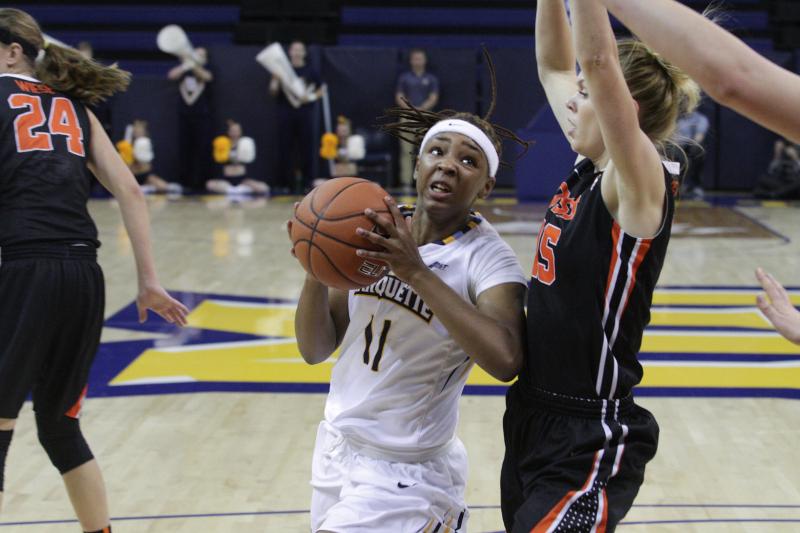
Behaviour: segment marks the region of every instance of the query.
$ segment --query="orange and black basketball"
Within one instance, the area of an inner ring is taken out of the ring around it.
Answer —
[[[356,233],[358,227],[371,231],[375,231],[375,224],[364,215],[364,210],[368,207],[389,221],[390,213],[383,199],[389,194],[379,185],[369,180],[352,177],[343,177],[330,180],[312,190],[302,201],[296,211],[292,222],[291,235],[295,254],[306,271],[327,286],[347,290],[367,286],[381,279],[388,271],[386,264],[380,261],[359,257],[356,253],[357,249],[377,250],[376,246]]]

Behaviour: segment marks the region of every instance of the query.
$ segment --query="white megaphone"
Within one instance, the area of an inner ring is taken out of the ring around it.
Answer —
[[[166,26],[160,30],[157,36],[157,46],[162,51],[176,56],[184,61],[191,61],[198,65],[202,65],[206,62],[199,57],[183,29],[179,26],[174,24]]]
[[[280,81],[284,93],[291,104],[296,108],[304,103],[313,101],[317,98],[315,92],[316,88],[314,85],[308,86],[295,72],[281,45],[276,42],[266,47],[256,56],[256,60]]]

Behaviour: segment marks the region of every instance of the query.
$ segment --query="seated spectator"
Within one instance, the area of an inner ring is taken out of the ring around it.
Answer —
[[[216,137],[213,142],[213,154],[214,160],[218,167],[216,173],[220,177],[207,181],[206,188],[211,192],[222,194],[257,194],[264,195],[269,193],[269,186],[262,181],[248,177],[246,165],[252,162],[256,156],[256,149],[253,139],[242,135],[242,128],[239,123],[229,119],[227,133]]]
[[[183,188],[179,183],[168,182],[153,172],[153,166],[154,154],[152,142],[149,136],[147,120],[135,119],[133,123],[126,128],[125,138],[115,145],[145,194],[157,192],[162,193],[166,192],[180,194]]]
[[[774,144],[773,157],[768,166],[767,172],[761,175],[756,182],[753,192],[757,198],[776,200],[796,199],[800,197],[800,145],[793,143],[783,138],[776,140]]]
[[[773,157],[768,168],[768,174],[775,174],[785,170],[789,170],[800,171],[800,145],[791,142],[783,138],[779,138],[774,142]]]
[[[683,174],[681,189],[682,195],[690,198],[701,199],[705,196],[702,186],[702,174],[704,166],[705,154],[704,142],[709,129],[709,119],[697,110],[679,118],[677,123],[678,141],[679,146],[684,150],[686,157],[686,167]]]
[[[360,135],[353,134],[351,121],[346,116],[339,116],[337,120],[336,133],[338,142],[337,147],[337,153],[334,164],[333,177],[350,176],[358,176],[357,161],[362,160],[365,156],[365,147],[364,138]]]

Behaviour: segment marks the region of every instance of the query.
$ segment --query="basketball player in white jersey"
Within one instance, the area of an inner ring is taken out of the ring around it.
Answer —
[[[436,113],[426,113],[426,120],[402,126],[425,134],[415,169],[418,197],[416,208],[399,208],[390,197],[385,198],[394,223],[378,218],[372,210],[365,211],[386,236],[359,230],[360,234],[384,248],[385,252],[358,251],[363,257],[384,260],[392,267],[389,275],[371,286],[348,292],[330,289],[307,276],[297,308],[295,325],[299,349],[308,364],[325,362],[338,346],[341,352],[334,366],[324,420],[319,426],[312,464],[311,528],[313,532],[465,532],[469,515],[464,500],[467,466],[465,449],[455,433],[458,420],[458,401],[471,367],[476,363],[497,379],[509,382],[519,372],[522,355],[526,280],[515,254],[486,220],[470,209],[475,201],[491,193],[499,163],[500,141],[491,124],[471,114],[455,114],[444,120]]]

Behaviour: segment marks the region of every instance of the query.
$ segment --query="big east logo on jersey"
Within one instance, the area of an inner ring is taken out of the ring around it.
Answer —
[[[558,217],[565,220],[572,220],[576,214],[580,200],[580,198],[574,198],[570,197],[566,182],[562,182],[559,188],[559,192],[553,196],[548,209]]]

